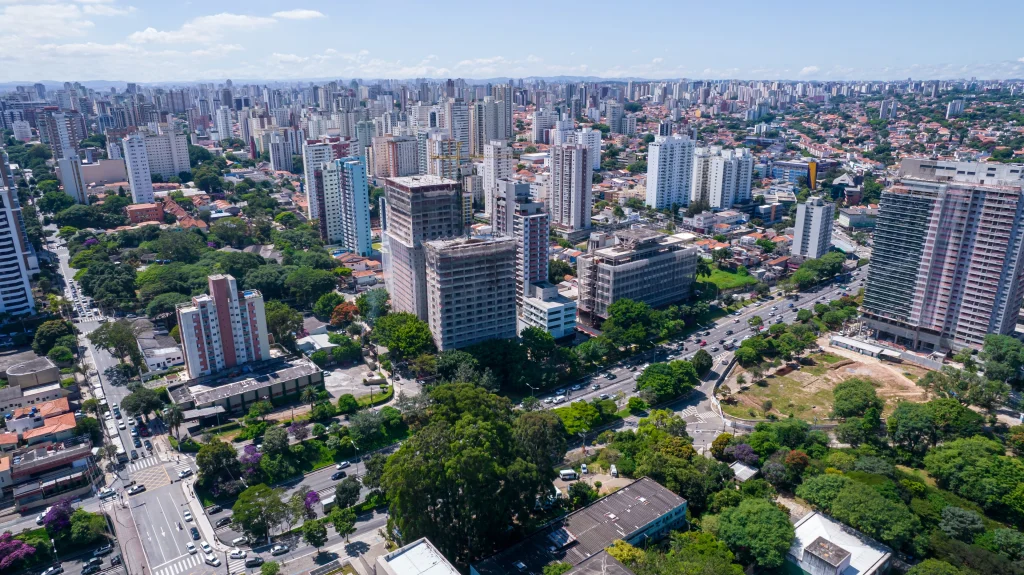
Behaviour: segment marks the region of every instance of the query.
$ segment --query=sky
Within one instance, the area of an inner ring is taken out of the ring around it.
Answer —
[[[292,80],[320,78],[486,78],[571,75],[609,78],[700,79],[868,80],[981,78],[986,79],[1024,78],[1024,47],[1018,28],[1024,14],[1024,0],[994,0],[973,4],[943,0],[897,0],[756,2],[741,0],[719,2],[680,0],[557,2],[474,0],[344,0],[335,2],[179,0],[0,0],[0,81],[131,81],[168,84],[227,79]]]

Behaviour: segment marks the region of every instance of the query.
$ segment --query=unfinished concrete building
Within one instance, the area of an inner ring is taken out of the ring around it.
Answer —
[[[492,339],[509,339],[517,335],[516,306],[516,247],[513,238],[482,239],[462,238],[425,242],[428,323],[439,351],[464,347]]]
[[[461,236],[464,228],[462,197],[456,181],[430,175],[389,178],[385,180],[386,207],[384,241],[388,251],[385,261],[385,274],[389,279],[387,286],[391,296],[392,308],[396,311],[414,313],[422,320],[427,321],[426,279],[424,266],[423,243],[432,240]]]
[[[622,298],[644,302],[652,306],[662,306],[690,297],[697,264],[697,249],[688,246],[688,240],[680,236],[668,236],[646,228],[615,231],[615,244],[609,247],[595,248],[577,259],[579,290],[579,310],[581,318],[597,321],[607,319],[609,305]]]

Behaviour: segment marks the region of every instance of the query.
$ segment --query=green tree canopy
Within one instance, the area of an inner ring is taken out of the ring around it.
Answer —
[[[786,514],[768,500],[760,499],[746,499],[737,506],[726,509],[720,514],[719,536],[743,562],[752,562],[763,568],[774,568],[782,565],[796,533]]]

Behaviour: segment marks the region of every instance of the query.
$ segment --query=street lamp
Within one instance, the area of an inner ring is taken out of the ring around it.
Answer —
[[[57,549],[55,544],[55,540],[51,537],[51,545],[52,545],[55,558],[55,562],[58,564],[60,563],[59,558],[57,553]]]

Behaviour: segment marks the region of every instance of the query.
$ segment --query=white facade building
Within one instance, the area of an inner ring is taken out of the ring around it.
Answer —
[[[292,151],[291,143],[279,133],[275,132],[271,136],[269,147],[269,152],[271,169],[275,171],[283,171],[290,172],[293,170]]]
[[[835,207],[832,203],[826,202],[820,197],[812,197],[802,204],[798,204],[793,244],[791,254],[814,259],[819,258],[829,251],[831,243]]]
[[[512,150],[504,140],[494,140],[484,145],[483,179],[484,209],[485,215],[490,216],[493,212],[499,181],[511,179],[513,171],[513,159]]]
[[[185,134],[175,133],[159,133],[143,132],[147,158],[151,175],[159,175],[166,180],[173,176],[177,176],[182,172],[189,172],[191,168],[188,152],[188,146]]]
[[[518,333],[530,327],[536,327],[548,332],[556,339],[573,335],[576,327],[577,306],[576,302],[560,294],[557,287],[547,282],[540,282],[529,285],[527,294],[523,299],[519,318]]]
[[[601,158],[601,146],[602,132],[599,130],[595,130],[588,126],[580,130],[576,131],[574,143],[583,145],[588,148],[588,155],[591,157],[592,170],[600,170]]]
[[[747,149],[724,149],[716,146],[707,148],[695,148],[693,159],[693,177],[691,187],[691,202],[704,201],[713,209],[728,209],[736,204],[750,201],[753,172],[753,158]]]
[[[335,160],[323,165],[322,176],[325,214],[321,221],[321,227],[326,229],[326,241],[332,244],[338,245],[362,256],[369,256],[372,251],[368,183],[364,158],[357,156]]]
[[[303,157],[304,185],[307,201],[309,219],[319,219],[319,199],[316,195],[316,189],[314,185],[314,171],[323,164],[335,160],[335,148],[330,143],[318,142],[305,142],[302,152]]]
[[[86,186],[82,174],[81,160],[77,155],[67,155],[57,161],[60,173],[60,177],[64,192],[80,204],[88,204]]]
[[[26,250],[31,246],[27,242],[22,225],[22,215],[16,192],[12,189],[5,187],[3,174],[0,172],[0,253],[5,254],[0,256],[0,313],[15,315],[31,314],[35,312],[34,301],[30,285],[29,258]],[[3,153],[0,153],[0,170],[5,169]]]
[[[154,203],[154,193],[144,134],[136,132],[125,137],[122,143],[133,203]]]
[[[592,186],[592,169],[587,147],[577,144],[566,144],[551,148],[551,177],[548,200],[550,220],[553,227],[569,232],[591,228],[591,209],[593,205]]]
[[[217,139],[218,141],[234,137],[233,136],[231,110],[226,106],[219,106],[216,111],[214,121],[215,130],[217,131]]]
[[[671,208],[673,205],[688,206],[692,193],[695,142],[686,136],[674,135],[676,136],[657,136],[648,148],[648,160],[646,198],[646,204],[650,207],[657,209]]]

